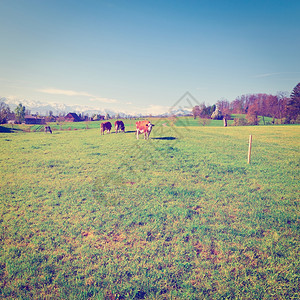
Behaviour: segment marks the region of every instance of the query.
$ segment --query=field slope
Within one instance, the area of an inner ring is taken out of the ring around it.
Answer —
[[[133,132],[100,136],[99,129],[56,131],[51,135],[40,132],[0,133],[0,297],[4,299],[120,299],[299,299],[299,140],[300,126],[246,127],[174,127],[159,125],[153,128],[150,141],[136,140]],[[253,134],[252,158],[251,165],[247,164],[248,135]]]

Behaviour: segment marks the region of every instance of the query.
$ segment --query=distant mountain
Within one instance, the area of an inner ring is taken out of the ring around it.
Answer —
[[[5,103],[9,105],[12,111],[16,108],[19,103],[26,107],[26,110],[29,110],[33,114],[37,113],[41,115],[45,115],[49,114],[49,111],[52,111],[54,115],[58,115],[64,113],[66,114],[70,112],[89,114],[90,116],[93,114],[101,114],[105,115],[107,113],[111,115],[115,115],[116,111],[103,109],[104,110],[98,110],[88,106],[74,105],[70,106],[64,104],[58,103],[45,103],[38,101],[33,101],[24,99],[20,99],[1,97],[0,101]]]
[[[44,103],[40,101],[35,101],[24,99],[20,99],[4,97],[0,98],[0,102],[4,102],[10,106],[11,110],[15,109],[19,103],[26,107],[26,110],[28,110],[33,114],[37,114],[45,116],[49,114],[49,111],[52,111],[54,115],[65,114],[71,112],[80,113],[86,115],[92,116],[94,114],[100,114],[104,115],[107,113],[111,116],[120,115],[120,117],[126,117],[130,115],[113,110],[106,109],[98,110],[92,107],[81,105],[67,105],[59,103]],[[191,115],[191,109],[184,108],[178,107],[174,107],[171,111],[167,111],[164,113],[160,113],[159,116],[169,116],[174,115],[178,116],[185,115]],[[135,116],[140,117],[144,115],[142,114],[132,113],[131,116]]]
[[[178,116],[191,115],[192,113],[192,109],[188,109],[178,108],[179,109],[174,109],[169,111],[168,114],[169,115],[174,115]]]

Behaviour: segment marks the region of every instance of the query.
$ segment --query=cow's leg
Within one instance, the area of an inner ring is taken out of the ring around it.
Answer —
[[[139,139],[139,133],[137,129],[136,136],[137,134],[137,139]]]

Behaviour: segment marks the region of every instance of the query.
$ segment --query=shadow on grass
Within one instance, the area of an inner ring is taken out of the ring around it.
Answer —
[[[157,138],[152,138],[150,139],[157,140],[175,140],[178,138],[174,137],[155,137]]]
[[[108,134],[124,134],[130,133],[134,133],[137,131],[131,131],[119,132],[117,133],[113,131],[112,131]],[[107,135],[108,133],[106,131],[104,135]]]
[[[23,131],[20,129],[10,128],[2,126],[0,126],[0,134],[1,132],[4,133],[11,133],[19,131]]]
[[[124,133],[136,133],[136,131],[127,131]]]

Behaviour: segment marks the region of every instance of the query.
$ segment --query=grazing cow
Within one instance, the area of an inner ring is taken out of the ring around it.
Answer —
[[[115,132],[117,133],[121,131],[121,132],[125,132],[125,126],[123,122],[124,121],[120,121],[118,120],[116,121],[115,122]]]
[[[111,128],[112,126],[110,122],[104,122],[100,124],[100,127],[101,135],[104,135],[105,129],[109,134],[111,130]]]
[[[150,121],[139,121],[137,122],[136,123],[136,129],[137,139],[139,138],[139,134],[142,133],[144,133],[144,139],[149,139],[149,136],[151,132],[153,126],[155,126],[153,123],[152,125]]]
[[[46,126],[45,125],[44,130],[46,133],[48,132],[52,134],[52,131],[50,126]]]

